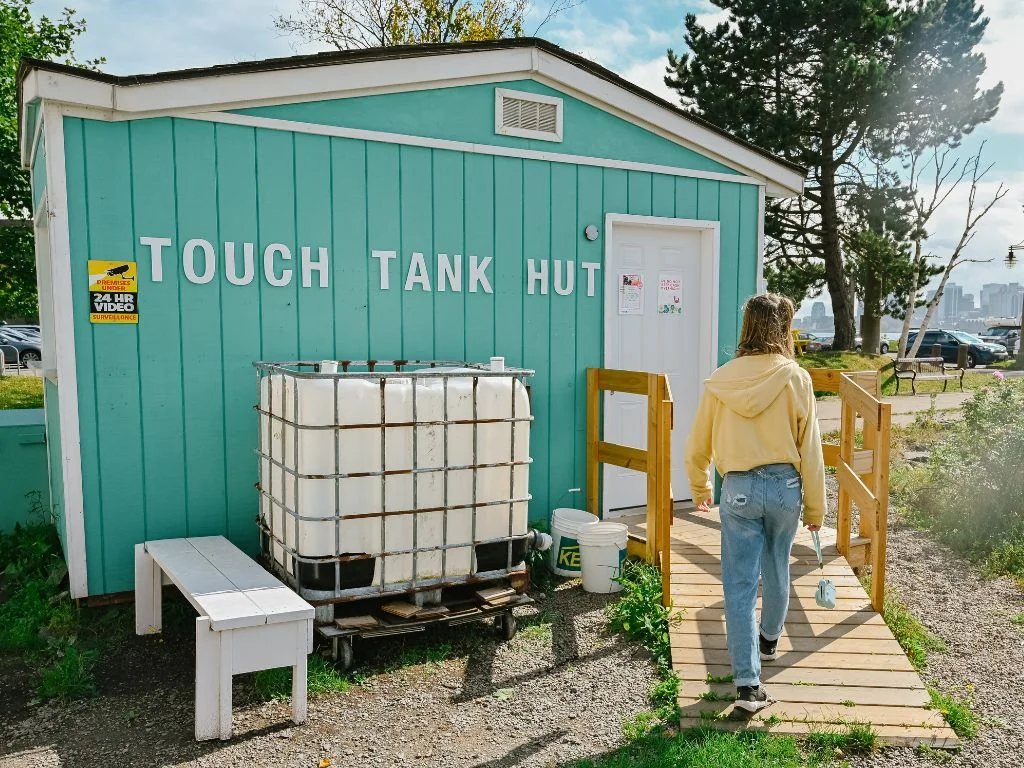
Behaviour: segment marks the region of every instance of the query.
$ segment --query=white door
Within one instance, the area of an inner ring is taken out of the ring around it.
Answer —
[[[704,258],[707,230],[685,227],[614,223],[607,263],[605,303],[605,367],[667,374],[674,402],[674,426],[671,442],[672,491],[674,500],[688,500],[691,496],[684,466],[684,448],[695,414],[704,378],[710,373],[713,328],[708,320],[714,307],[713,260]],[[625,393],[605,394],[603,440],[646,450],[647,397]],[[603,479],[603,507],[605,514],[646,505],[646,474],[610,465],[605,465]],[[643,286],[625,284],[636,283],[638,277]]]

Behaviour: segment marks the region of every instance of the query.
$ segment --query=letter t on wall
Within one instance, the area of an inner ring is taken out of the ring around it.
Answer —
[[[371,257],[379,260],[380,276],[380,290],[389,290],[389,280],[390,260],[397,258],[397,252],[392,250],[372,250]]]
[[[162,282],[163,277],[162,272],[162,248],[171,246],[172,242],[170,238],[163,238],[143,236],[139,238],[140,245],[150,247],[151,255],[151,278],[153,282]]]

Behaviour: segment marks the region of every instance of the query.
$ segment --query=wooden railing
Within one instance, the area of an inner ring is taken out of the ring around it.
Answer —
[[[811,369],[810,373],[815,391],[837,391],[842,401],[839,444],[822,443],[825,465],[835,467],[839,486],[837,525],[837,549],[856,570],[870,564],[872,569],[871,599],[874,609],[881,612],[884,604],[889,494],[889,475],[891,432],[891,405],[881,401],[881,381],[878,372],[848,372],[829,369]],[[859,512],[859,536],[852,536],[852,509],[855,504]],[[855,447],[859,419],[861,423],[862,448]]]
[[[647,562],[660,566],[661,571],[664,605],[668,605],[670,598],[670,567],[671,551],[670,530],[672,522],[671,463],[671,432],[673,424],[673,401],[666,375],[620,370],[592,368],[587,370],[587,510],[600,517],[600,488],[601,464],[610,464],[647,474],[646,537],[644,555]],[[606,442],[601,439],[601,392],[623,392],[647,397],[647,450]]]

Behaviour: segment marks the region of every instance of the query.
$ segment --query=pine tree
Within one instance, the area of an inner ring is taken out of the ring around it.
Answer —
[[[979,94],[978,80],[986,65],[983,55],[974,52],[988,23],[971,0],[711,0],[730,17],[710,30],[702,27],[693,14],[687,14],[685,41],[690,51],[679,56],[670,50],[667,84],[679,91],[683,105],[714,123],[762,147],[809,168],[809,177],[803,198],[770,202],[766,229],[777,270],[803,262],[803,274],[813,274],[807,263],[821,263],[832,303],[836,326],[835,347],[849,350],[854,344],[854,284],[843,256],[843,207],[856,182],[847,173],[858,160],[858,151],[869,141],[892,152],[912,142],[931,145],[957,139],[996,113],[1003,85]]]

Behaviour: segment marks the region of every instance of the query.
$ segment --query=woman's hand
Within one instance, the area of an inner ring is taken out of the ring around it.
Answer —
[[[821,527],[820,525],[815,525],[808,524],[804,526],[808,529],[811,533],[819,531]]]

